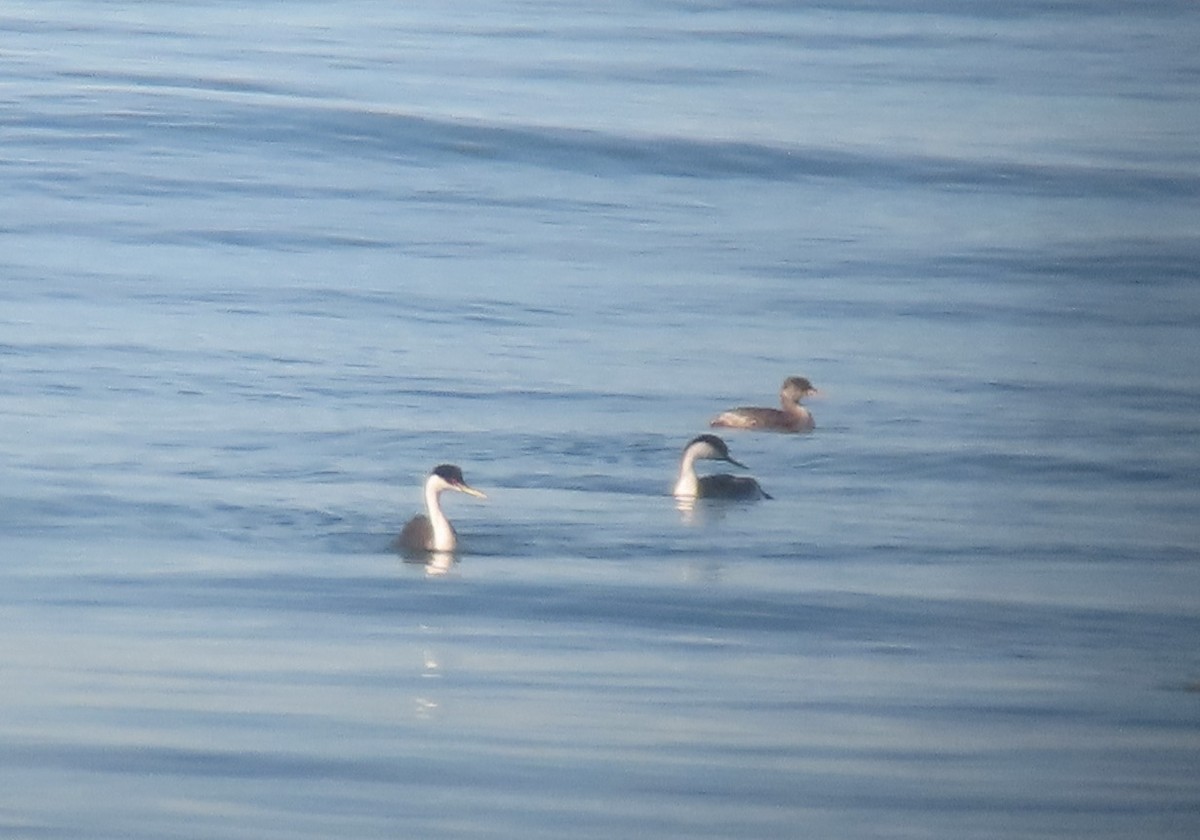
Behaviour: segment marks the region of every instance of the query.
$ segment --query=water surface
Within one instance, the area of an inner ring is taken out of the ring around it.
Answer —
[[[1191,4],[1023,3],[625,4],[320,4],[287,1],[246,8],[226,2],[11,4],[2,11],[0,375],[0,835],[25,838],[580,837],[1194,837],[1198,814],[1200,378],[1198,29]],[[770,403],[786,375],[807,375],[823,390],[812,435],[725,435],[774,500],[680,511],[668,494],[682,445],[728,406]],[[422,476],[441,461],[455,461],[490,500],[446,499],[463,547],[451,566],[405,564],[387,545],[419,504]]]

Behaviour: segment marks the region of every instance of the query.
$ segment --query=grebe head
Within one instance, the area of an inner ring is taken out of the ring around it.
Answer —
[[[785,400],[791,402],[798,402],[805,397],[819,393],[818,391],[806,377],[792,376],[785,379],[781,387],[781,397]]]
[[[487,498],[484,493],[468,485],[465,481],[461,468],[452,464],[441,464],[434,468],[427,481],[438,493],[448,488],[480,498]]]
[[[690,453],[693,459],[701,459],[725,461],[743,468],[747,468],[744,464],[732,458],[724,441],[720,438],[711,434],[701,434],[688,443],[684,450],[685,456]]]

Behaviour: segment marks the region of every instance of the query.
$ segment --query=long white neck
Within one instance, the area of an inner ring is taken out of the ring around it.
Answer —
[[[453,550],[456,546],[456,535],[448,519],[443,512],[440,506],[439,497],[444,488],[440,484],[440,480],[435,476],[431,476],[424,486],[425,505],[433,533],[431,550],[447,552]]]
[[[673,492],[675,496],[687,496],[694,497],[699,495],[699,481],[695,469],[696,453],[690,449],[684,452],[677,481]]]

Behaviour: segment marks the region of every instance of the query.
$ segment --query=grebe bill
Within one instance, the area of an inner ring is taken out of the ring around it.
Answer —
[[[755,407],[740,407],[723,412],[709,423],[713,427],[767,430],[785,432],[809,431],[815,428],[815,421],[807,408],[800,404],[802,399],[820,393],[806,377],[792,376],[784,380],[780,390],[780,401],[782,409]]]
[[[443,464],[434,468],[425,481],[423,490],[426,512],[415,516],[408,522],[394,542],[396,548],[409,553],[432,552],[453,552],[457,546],[457,533],[440,507],[440,494],[446,490],[453,490],[483,499],[487,498],[485,494],[467,484],[459,467],[451,464]]]
[[[772,497],[762,489],[756,480],[750,477],[725,474],[698,476],[694,464],[698,460],[716,460],[725,461],[746,469],[745,465],[732,458],[724,441],[715,435],[703,434],[690,441],[683,450],[678,477],[673,492],[677,498],[711,498],[749,500]]]

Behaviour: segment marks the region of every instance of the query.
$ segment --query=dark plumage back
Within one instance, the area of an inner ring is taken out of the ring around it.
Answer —
[[[774,498],[764,491],[755,479],[745,476],[735,476],[727,474],[716,474],[699,477],[700,493],[701,498],[720,498],[746,500],[762,498],[769,499]]]
[[[432,536],[432,528],[429,518],[424,514],[418,514],[407,522],[398,537],[394,540],[393,545],[395,549],[408,553],[423,552],[427,550],[427,544]]]

